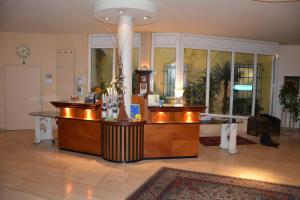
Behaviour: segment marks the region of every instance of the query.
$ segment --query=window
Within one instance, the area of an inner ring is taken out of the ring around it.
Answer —
[[[269,113],[270,111],[270,107],[271,87],[272,83],[273,65],[274,56],[266,55],[258,55],[257,58],[257,69],[256,90],[256,104],[255,113],[259,113],[260,112],[265,113]]]
[[[106,87],[105,83],[108,84],[114,79],[116,75],[115,66],[116,41],[115,34],[91,34],[89,37],[89,43],[90,55],[88,59],[89,63],[88,84],[88,90],[91,91],[94,87],[98,86],[102,87]],[[140,51],[141,35],[138,33],[134,33],[133,36],[132,60],[132,72],[134,73],[135,69],[140,66]],[[132,82],[134,86],[134,80]],[[134,75],[133,78],[134,79]]]
[[[251,115],[252,107],[253,84],[254,74],[254,54],[240,53],[236,53],[235,56],[234,78],[233,93],[233,115],[249,116]]]
[[[206,93],[206,87],[207,65],[207,50],[197,49],[185,48],[184,51],[184,72],[183,77],[184,81],[183,82],[185,87],[188,85],[194,85],[198,91],[198,95],[197,95],[200,100],[200,104],[205,105]]]
[[[140,61],[139,60],[139,48],[136,47],[132,49],[132,68],[133,74],[134,72],[139,66]]]
[[[96,86],[100,86],[103,84],[112,82],[111,81],[113,76],[113,72],[112,68],[113,64],[113,48],[95,48],[91,49],[91,88],[93,88]]]
[[[176,49],[174,48],[155,48],[154,51],[154,93],[158,94],[162,96],[170,97],[174,97],[175,84],[176,74]]]
[[[231,66],[232,54],[231,52],[221,51],[217,51],[213,50],[212,52],[211,50],[210,75],[210,80],[209,103],[209,113],[218,114],[229,114],[230,95],[231,77]]]

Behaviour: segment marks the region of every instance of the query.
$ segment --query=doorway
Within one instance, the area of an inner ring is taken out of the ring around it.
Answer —
[[[31,66],[23,65],[11,65],[5,67],[5,105],[6,110],[5,115],[5,129],[7,130],[30,129],[34,129],[34,118],[28,114],[35,111],[41,111],[41,90],[40,67]]]

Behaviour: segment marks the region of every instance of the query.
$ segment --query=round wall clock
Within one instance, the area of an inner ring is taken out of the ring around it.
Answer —
[[[18,56],[23,59],[23,64],[25,64],[25,58],[28,58],[30,54],[31,50],[29,47],[30,46],[24,45],[20,45],[16,48],[16,52],[17,56]]]

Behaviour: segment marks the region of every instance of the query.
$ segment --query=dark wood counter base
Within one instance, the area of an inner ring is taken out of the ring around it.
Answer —
[[[103,159],[114,162],[120,162],[124,163],[140,161],[144,158],[144,127],[145,121],[133,122],[123,122],[103,121],[101,127],[102,125],[102,155]]]

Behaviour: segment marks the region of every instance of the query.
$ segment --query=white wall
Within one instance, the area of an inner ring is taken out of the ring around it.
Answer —
[[[275,81],[275,89],[274,98],[274,102],[276,106],[274,110],[274,114],[278,117],[280,118],[281,116],[281,107],[279,103],[279,99],[278,97],[279,91],[284,82],[284,76],[300,76],[300,45],[280,45],[279,50],[279,54],[277,66],[277,81]]]
[[[0,32],[0,103],[0,129],[4,127],[5,123],[5,106],[5,99],[3,91],[4,81],[1,71],[2,68],[7,65],[11,65],[22,64],[22,59],[16,56],[16,48],[18,45],[25,44],[31,48],[31,54],[27,60],[26,64],[28,65],[41,67],[41,85],[43,98],[42,107],[43,110],[56,110],[49,102],[56,99],[56,50],[59,48],[71,48],[75,49],[75,76],[82,76],[86,77],[85,81],[87,81],[88,71],[87,62],[87,50],[88,38],[87,34],[74,34],[62,35],[46,34],[26,33],[4,32]],[[45,84],[45,74],[53,74],[53,84]],[[86,82],[85,86],[87,86],[87,82]]]

